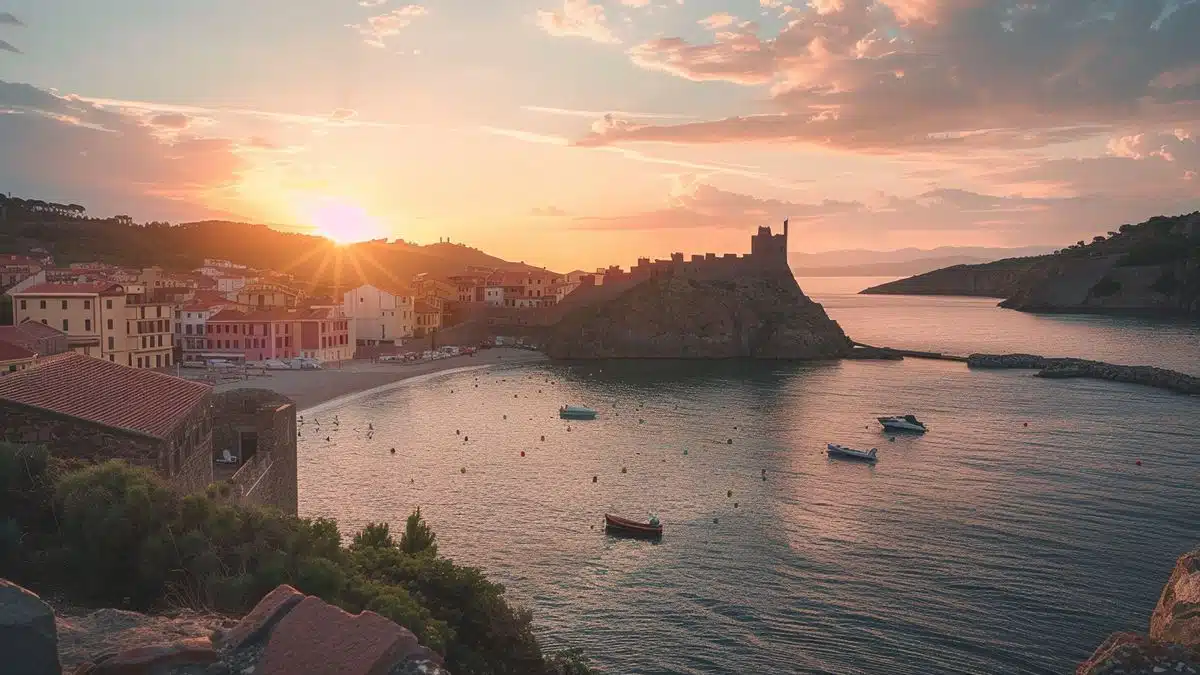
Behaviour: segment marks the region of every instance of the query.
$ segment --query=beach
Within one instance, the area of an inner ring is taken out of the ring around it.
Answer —
[[[214,391],[219,392],[242,388],[259,388],[268,389],[289,397],[295,402],[299,412],[325,402],[419,376],[461,368],[541,361],[547,358],[539,352],[510,348],[494,348],[480,351],[473,355],[412,363],[374,362],[363,360],[347,361],[340,364],[327,364],[323,370],[268,370],[262,375],[250,375],[245,379],[224,382],[215,386]]]

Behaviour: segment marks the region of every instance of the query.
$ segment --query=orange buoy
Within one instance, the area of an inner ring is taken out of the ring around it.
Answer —
[[[525,457],[525,451],[521,451],[520,454],[521,457]]]
[[[1135,461],[1137,466],[1141,466],[1142,465],[1142,461],[1140,459]]]
[[[1028,422],[1026,422],[1022,425],[1025,427],[1029,427]]]

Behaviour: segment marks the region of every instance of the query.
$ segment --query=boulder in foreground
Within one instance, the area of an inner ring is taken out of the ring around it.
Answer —
[[[57,648],[57,634],[53,610],[35,594],[20,586],[0,578],[0,671],[7,675],[58,675],[61,671]]]

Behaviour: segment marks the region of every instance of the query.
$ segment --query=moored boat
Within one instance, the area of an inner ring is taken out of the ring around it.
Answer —
[[[662,536],[663,527],[656,517],[652,517],[649,522],[641,523],[609,514],[604,514],[606,533],[628,536],[648,538],[658,538]]]
[[[598,414],[596,410],[580,406],[570,405],[566,405],[559,409],[560,418],[564,419],[581,420],[592,420],[596,418]]]
[[[835,457],[870,462],[874,463],[877,459],[877,449],[873,448],[867,451],[853,449],[839,444],[830,443],[826,445],[829,457]]]
[[[910,414],[905,415],[896,415],[876,418],[886,430],[900,431],[906,431],[922,433],[927,431],[927,427],[914,416]]]

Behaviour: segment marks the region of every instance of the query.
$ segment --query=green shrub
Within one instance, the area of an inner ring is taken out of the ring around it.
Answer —
[[[1173,296],[1179,289],[1182,285],[1172,270],[1165,270],[1150,288],[1156,292],[1164,295]]]
[[[1186,259],[1190,252],[1191,247],[1187,239],[1180,236],[1170,236],[1142,243],[1130,249],[1119,261],[1119,266],[1145,266],[1166,264]]]
[[[450,671],[460,675],[586,675],[589,671],[577,652],[545,658],[532,631],[532,614],[507,603],[502,585],[488,581],[478,568],[459,566],[437,555],[436,536],[417,510],[409,518],[399,544],[385,524],[369,524],[344,548],[335,521],[299,518],[268,510],[228,504],[218,490],[181,497],[168,489],[154,472],[113,461],[81,468],[56,461],[40,449],[0,443],[0,573],[16,581],[66,594],[71,601],[144,609],[178,604],[242,614],[278,584],[287,583],[352,612],[372,610],[411,629],[427,646],[444,654]]]

